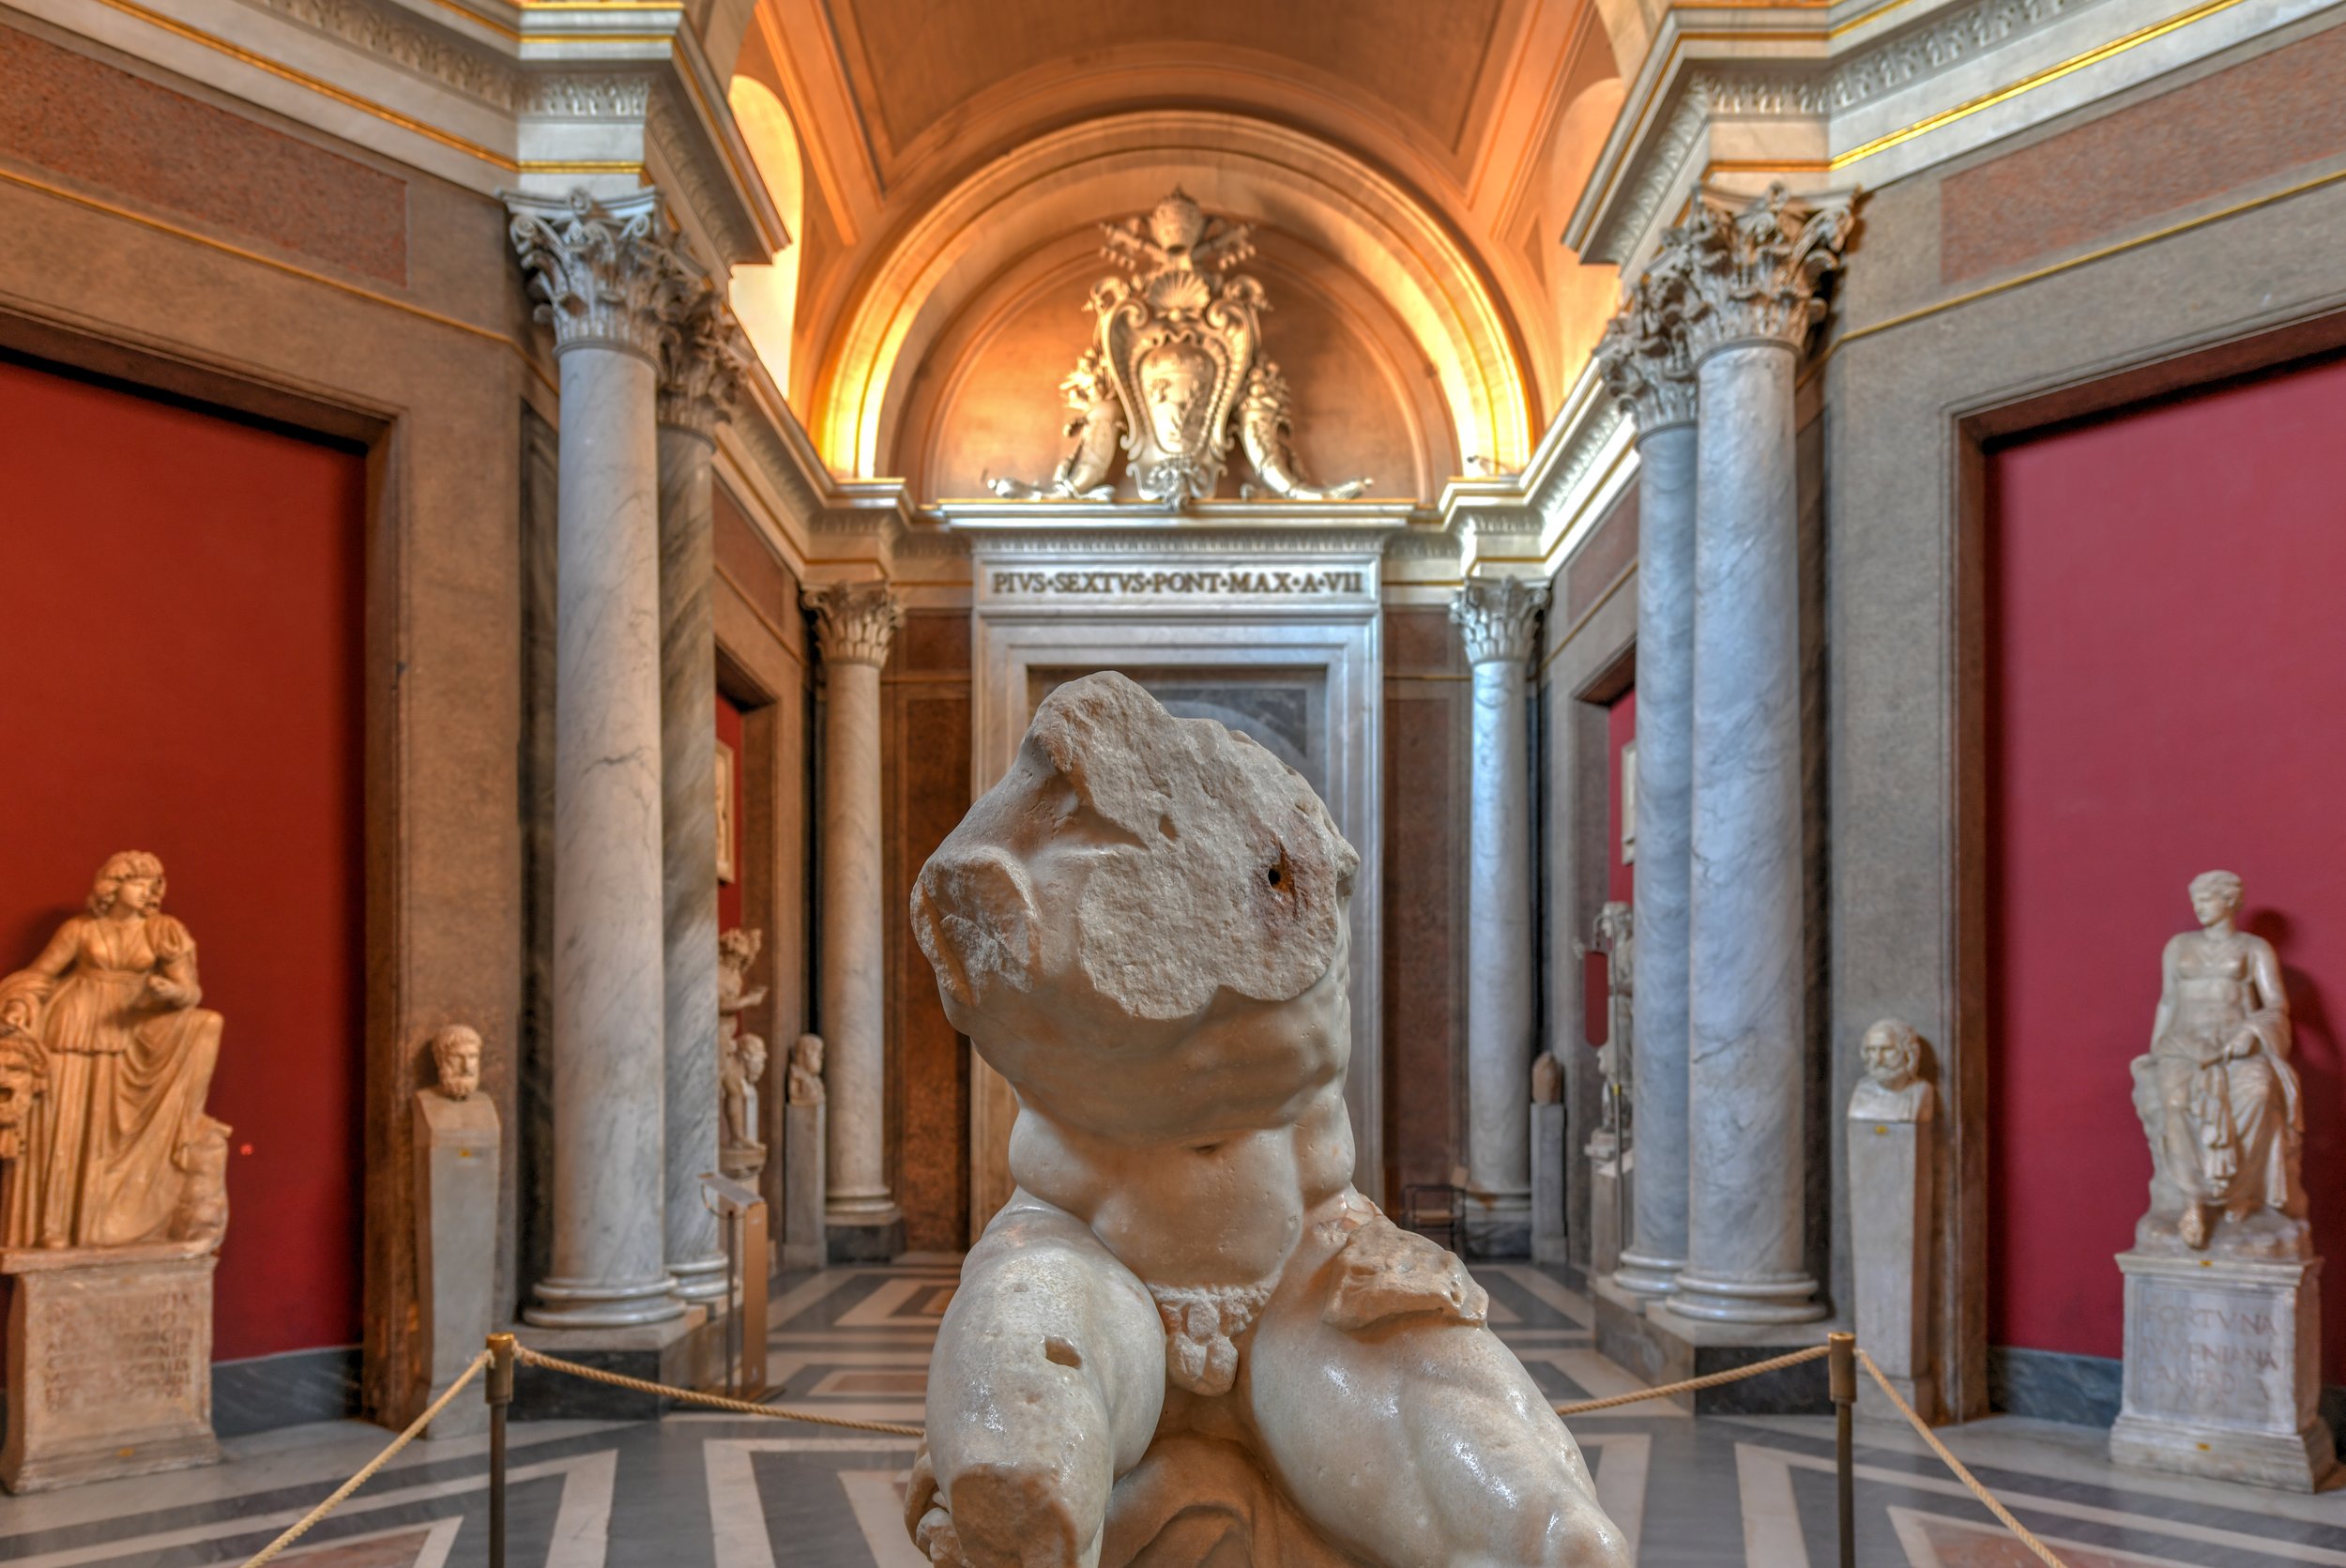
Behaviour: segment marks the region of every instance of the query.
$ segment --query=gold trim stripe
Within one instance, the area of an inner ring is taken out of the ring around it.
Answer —
[[[2012,84],[1943,111],[1830,159],[1829,170],[1836,173],[1869,157],[2007,101],[2035,88],[2049,84],[2241,4],[2243,0],[2201,0],[2201,4],[2162,22],[2153,23],[2034,73]]]

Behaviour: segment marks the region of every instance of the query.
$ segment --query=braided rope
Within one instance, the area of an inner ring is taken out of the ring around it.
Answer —
[[[243,1564],[243,1568],[264,1568],[356,1492],[416,1438],[434,1420],[437,1418],[491,1360],[488,1350],[478,1354],[461,1375],[375,1457],[311,1511]]]
[[[921,1438],[925,1434],[922,1427],[779,1408],[663,1385],[545,1355],[517,1345],[516,1359],[523,1363],[613,1386],[758,1417],[794,1421],[901,1437]]]
[[[1559,1416],[1582,1414],[1729,1383],[1824,1357],[1830,1352],[1829,1345],[1820,1345],[1739,1367],[1653,1388],[1617,1395],[1554,1406]]]
[[[1860,1347],[1855,1355],[1891,1402],[1969,1491],[2048,1568],[2065,1568],[2061,1560],[2024,1526],[1986,1488],[1942,1441],[1885,1377],[1866,1351]]]

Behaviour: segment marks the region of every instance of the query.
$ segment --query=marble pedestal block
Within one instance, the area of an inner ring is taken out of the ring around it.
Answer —
[[[819,1104],[791,1104],[785,1111],[785,1201],[780,1266],[786,1270],[821,1268],[828,1260],[825,1217],[826,1105]]]
[[[1928,1327],[1931,1283],[1932,1120],[1887,1121],[1851,1116],[1847,1123],[1856,1338],[1895,1387],[1929,1422],[1940,1418]],[[1859,1414],[1872,1418],[1904,1422],[1868,1378],[1859,1379]]]
[[[18,1250],[0,1253],[0,1271],[14,1282],[8,1321],[8,1431],[0,1455],[0,1484],[23,1493],[216,1463],[221,1456],[211,1425],[212,1278],[217,1260],[213,1241],[100,1249]]]
[[[1590,1235],[1590,1269],[1592,1274],[1611,1275],[1620,1269],[1623,1241],[1622,1219],[1635,1195],[1623,1191],[1627,1165],[1610,1132],[1600,1129],[1585,1148],[1591,1163]]]
[[[2117,1255],[2124,1279],[2125,1317],[2123,1407],[2110,1443],[2112,1462],[2304,1492],[2315,1491],[2337,1463],[2332,1435],[2316,1411],[2319,1385],[2320,1259],[2266,1262],[2135,1251]]]
[[[458,1101],[430,1088],[415,1096],[413,1138],[417,1188],[415,1238],[423,1363],[430,1369],[427,1399],[438,1397],[481,1349],[492,1326],[501,1133],[494,1103],[479,1093]],[[429,1439],[468,1436],[487,1430],[487,1408],[481,1400],[461,1396],[423,1434]]]
[[[1531,1119],[1532,1202],[1531,1256],[1535,1263],[1561,1263],[1566,1261],[1565,1190],[1566,1134],[1565,1106],[1561,1104],[1534,1104],[1530,1107]]]

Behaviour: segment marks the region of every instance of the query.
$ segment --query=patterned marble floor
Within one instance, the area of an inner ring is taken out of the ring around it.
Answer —
[[[922,1568],[899,1524],[898,1498],[910,1440],[768,1421],[681,1413],[656,1423],[517,1423],[512,1458],[510,1563],[530,1568]],[[1694,1420],[1652,1404],[1575,1422],[1607,1508],[1631,1537],[1646,1568],[1804,1568],[1834,1562],[1831,1423],[1805,1418]],[[2346,1490],[2308,1498],[2114,1472],[2099,1458],[2099,1433],[2002,1418],[1952,1431],[1952,1446],[2072,1567],[2346,1565]],[[382,1433],[346,1422],[232,1441],[226,1466],[0,1502],[0,1561],[20,1568],[189,1568],[241,1561],[379,1449]],[[769,1372],[792,1401],[886,1421],[918,1421],[930,1346],[955,1277],[951,1258],[793,1276],[775,1303]],[[486,1562],[485,1442],[470,1439],[416,1446],[282,1560],[308,1568],[471,1568]],[[1908,1568],[2027,1568],[2033,1561],[1908,1433],[1865,1429],[1860,1455],[1858,1561]],[[1586,1302],[1530,1266],[1484,1265],[1496,1325],[1557,1399],[1600,1396],[1639,1386],[1592,1351]]]

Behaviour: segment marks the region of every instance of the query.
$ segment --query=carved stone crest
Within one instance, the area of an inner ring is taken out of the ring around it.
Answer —
[[[1141,497],[1180,510],[1214,493],[1225,466],[1233,427],[1257,478],[1242,493],[1306,501],[1350,499],[1367,488],[1366,479],[1318,488],[1302,479],[1291,451],[1292,397],[1277,364],[1260,352],[1260,315],[1270,307],[1258,280],[1222,269],[1253,254],[1250,226],[1209,216],[1178,188],[1147,215],[1103,225],[1105,254],[1125,272],[1098,282],[1088,303],[1098,323],[1096,340],[1060,387],[1070,414],[1064,432],[1075,445],[1046,484],[996,479],[993,491],[1007,498],[1110,500],[1115,493],[1108,478],[1120,447]]]

